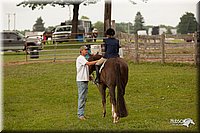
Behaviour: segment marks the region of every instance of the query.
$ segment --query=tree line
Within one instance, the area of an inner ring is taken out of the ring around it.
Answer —
[[[24,5],[22,6],[25,7],[27,6],[33,10],[38,7],[42,9],[43,9],[44,6],[48,5],[48,4],[52,6],[59,5],[62,7],[64,7],[71,4],[74,6],[73,10],[72,29],[72,33],[76,33],[77,32],[78,18],[78,13],[80,4],[83,3],[83,5],[94,4],[98,2],[98,0],[89,0],[91,1],[83,0],[64,0],[66,1],[60,0],[38,1],[39,0],[37,0],[28,0],[20,3],[16,6]],[[161,25],[160,24],[161,29],[163,27],[167,29],[167,33],[170,34],[171,28],[176,28],[178,33],[182,34],[195,33],[193,32],[197,31],[197,23],[196,18],[195,18],[193,13],[186,12],[180,19],[180,21],[176,27]],[[141,13],[139,12],[137,12],[134,22],[132,24],[131,22],[127,23],[122,22],[120,23],[116,23],[116,30],[118,31],[125,32],[133,34],[133,33],[137,33],[138,30],[149,30],[147,29],[154,27],[150,25],[145,26],[144,24],[145,22],[143,17]],[[36,22],[33,27],[33,30],[44,29],[44,24],[40,16]],[[95,27],[101,32],[105,31],[105,23],[106,21],[104,19],[104,23],[100,21],[97,22],[93,24],[93,27]],[[108,7],[108,11],[105,11],[104,18],[109,19],[110,22],[111,14],[111,1],[109,0],[110,2],[105,3],[105,8]],[[132,4],[136,4],[135,2],[131,0]],[[103,31],[102,28],[102,23],[104,26]],[[149,0],[145,0],[146,3]],[[108,12],[110,13],[105,13]]]
[[[171,29],[177,29],[177,33],[182,34],[186,34],[193,33],[197,31],[197,21],[193,13],[187,12],[180,17],[180,21],[177,25],[176,27],[165,25],[162,24],[158,26],[161,28],[166,28],[167,31],[166,34],[172,34]],[[144,18],[140,12],[137,12],[136,16],[135,17],[134,23],[129,22],[127,23],[123,22],[119,23],[116,23],[116,31],[127,33],[133,34],[138,33],[136,32],[140,30],[144,30],[148,31],[149,29],[155,27],[152,25],[145,25],[145,23]],[[99,31],[103,31],[103,22],[99,21],[93,24]]]
[[[195,18],[193,13],[185,12],[187,13],[183,14],[180,18],[180,21],[176,27],[164,25],[162,24],[158,26],[161,28],[166,28],[167,30],[166,34],[172,34],[171,31],[171,29],[177,29],[178,34],[182,34],[195,33],[193,32],[197,31],[197,23],[196,18]],[[128,22],[129,23],[124,22],[116,23],[116,31],[126,33],[133,34],[137,33],[138,30],[144,30],[148,31],[149,29],[155,27],[152,25],[145,25],[145,23],[144,18],[140,12],[137,12],[136,16],[135,17],[134,23]],[[32,31],[40,31],[51,30],[56,27],[54,26],[50,26],[46,28],[44,26],[45,23],[44,23],[42,18],[40,16],[35,22],[35,23],[33,26],[33,27]],[[94,23],[91,26],[97,28],[100,34],[100,36],[103,36],[104,27],[104,23],[102,21],[98,21]],[[82,16],[81,19],[88,19],[90,18],[86,16]]]

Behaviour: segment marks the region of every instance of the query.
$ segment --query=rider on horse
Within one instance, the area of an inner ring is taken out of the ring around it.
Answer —
[[[108,59],[110,58],[114,58],[119,57],[119,40],[114,37],[115,33],[115,31],[111,28],[109,28],[106,32],[107,39],[104,40],[105,44],[105,53],[103,57],[95,64],[96,74],[96,76],[95,83],[99,83],[100,81],[100,76],[99,72],[100,68],[100,65]]]

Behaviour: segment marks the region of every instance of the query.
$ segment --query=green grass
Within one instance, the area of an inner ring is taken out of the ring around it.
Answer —
[[[26,56],[24,51],[20,51],[22,52],[4,52],[2,55],[4,61],[2,62],[5,63],[14,62],[19,61],[17,62],[22,61],[26,61]]]
[[[112,123],[111,112],[111,106],[109,102],[109,96],[107,99],[107,114],[105,118],[102,118],[102,112],[101,97],[96,86],[89,82],[89,87],[88,100],[86,106],[86,114],[90,118],[84,122],[77,119],[77,97],[76,74],[75,63],[57,62],[55,63],[35,63],[20,65],[5,65],[3,68],[3,91],[4,121],[3,126],[4,130],[29,130],[33,131],[37,130],[54,131],[83,131],[87,130],[94,131],[108,131],[113,130],[122,131],[126,130],[131,131],[197,131],[198,120],[197,109],[198,102],[197,101],[196,76],[196,67],[189,65],[182,65],[176,64],[162,65],[158,63],[145,63],[139,64],[129,63],[129,81],[126,90],[125,98],[129,113],[128,117],[120,119],[120,123],[114,124]],[[173,125],[170,123],[170,119],[183,119],[186,118],[192,118],[196,124],[196,125],[189,128]],[[4,62],[7,57],[4,56]]]

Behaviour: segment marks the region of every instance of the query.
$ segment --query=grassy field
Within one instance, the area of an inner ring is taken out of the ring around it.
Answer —
[[[109,96],[107,99],[107,114],[105,118],[102,118],[101,98],[97,88],[91,83],[89,83],[89,88],[88,99],[86,107],[86,114],[90,118],[84,122],[77,119],[77,97],[76,74],[75,63],[59,62],[53,63],[49,62],[43,63],[35,63],[16,65],[18,64],[5,64],[14,59],[15,55],[11,58],[4,54],[4,62],[6,62],[3,67],[3,95],[4,117],[3,126],[4,130],[25,131],[23,130],[33,131],[37,130],[52,131],[116,131],[198,131],[197,99],[196,68],[190,65],[170,64],[162,65],[158,63],[146,63],[136,64],[129,62],[129,81],[126,90],[125,98],[129,113],[128,117],[120,119],[120,123],[114,124],[112,123],[111,112],[111,107],[109,101]],[[169,122],[173,119],[184,119],[187,118],[192,118],[196,124],[188,128],[180,125],[174,125]]]

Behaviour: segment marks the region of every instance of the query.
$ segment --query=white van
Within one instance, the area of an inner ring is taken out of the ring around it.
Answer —
[[[147,35],[147,31],[145,30],[138,30],[137,33],[139,35]]]
[[[72,25],[65,25],[63,26],[57,26],[54,33],[53,34],[52,38],[54,42],[64,42],[69,41],[69,40],[71,36]]]

